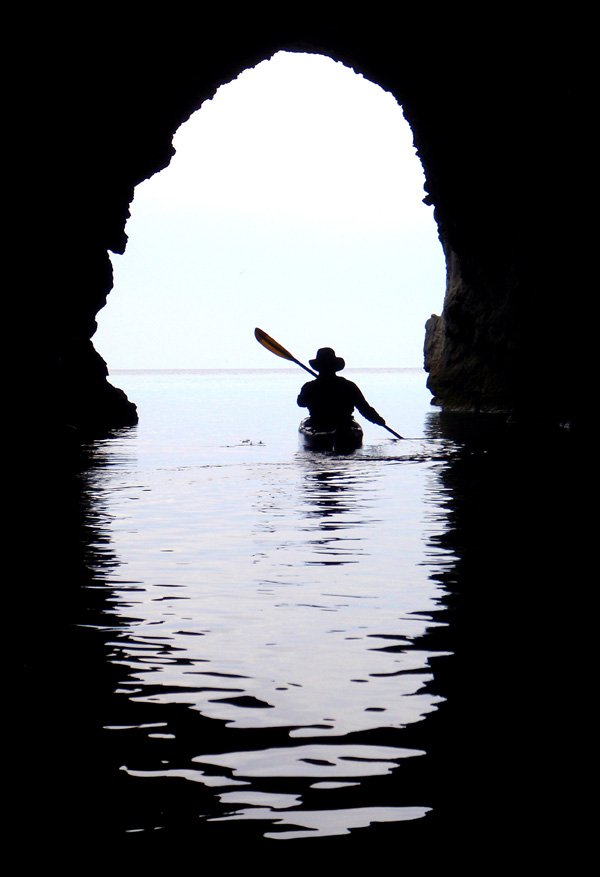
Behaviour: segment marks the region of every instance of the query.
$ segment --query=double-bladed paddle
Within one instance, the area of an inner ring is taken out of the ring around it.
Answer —
[[[297,359],[286,349],[265,332],[259,328],[255,328],[254,334],[257,341],[268,350],[274,354],[280,357],[296,364],[315,377],[319,376],[313,371]],[[384,424],[383,427],[394,436],[398,439],[403,439],[403,437],[388,426]]]

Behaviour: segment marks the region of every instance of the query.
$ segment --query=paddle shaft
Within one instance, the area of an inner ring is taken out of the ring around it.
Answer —
[[[384,428],[398,439],[402,440],[405,438],[399,434],[392,429],[388,426],[384,424]]]
[[[297,359],[286,349],[265,332],[259,328],[255,328],[255,337],[258,342],[272,353],[287,360],[295,363],[314,377],[317,378],[317,374]],[[398,439],[403,440],[403,437],[388,426],[384,424],[382,424],[385,429]]]
[[[292,361],[302,368],[314,377],[317,378],[318,374],[305,365],[301,362],[294,358],[290,361]]]

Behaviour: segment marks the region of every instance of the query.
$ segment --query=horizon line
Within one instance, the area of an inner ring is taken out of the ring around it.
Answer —
[[[293,373],[293,369],[281,367],[279,368],[268,367],[264,368],[254,367],[247,368],[237,367],[188,368],[130,367],[116,368],[108,368],[110,375],[117,374],[141,372],[148,373],[206,373],[229,372],[246,372],[250,373],[259,372]],[[345,372],[368,371],[422,371],[425,373],[423,366],[380,366],[372,367],[349,367],[344,369]]]

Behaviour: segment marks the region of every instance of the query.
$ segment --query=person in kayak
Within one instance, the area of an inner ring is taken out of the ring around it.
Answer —
[[[304,384],[297,399],[298,406],[309,408],[312,428],[325,430],[351,424],[355,406],[362,416],[374,424],[385,426],[385,421],[373,407],[369,405],[359,388],[356,384],[335,374],[345,368],[345,360],[337,356],[332,348],[321,348],[317,351],[316,358],[310,361],[310,366],[319,373],[316,379]]]

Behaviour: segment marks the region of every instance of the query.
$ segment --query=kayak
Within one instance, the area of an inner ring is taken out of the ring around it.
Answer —
[[[305,449],[320,451],[332,451],[338,453],[348,453],[361,447],[363,438],[363,432],[361,427],[353,418],[349,423],[342,426],[330,429],[317,429],[312,426],[310,416],[301,421],[299,428],[300,439]]]

